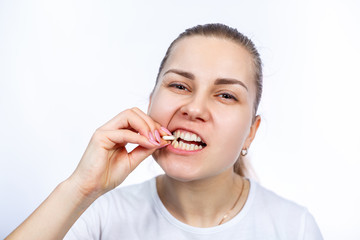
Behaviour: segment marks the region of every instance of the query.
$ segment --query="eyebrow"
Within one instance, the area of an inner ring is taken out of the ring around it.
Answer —
[[[228,78],[218,78],[217,80],[216,78],[214,85],[232,84],[236,84],[240,85],[246,89],[248,92],[248,89],[246,85],[241,81],[236,79]],[[192,73],[176,69],[170,69],[163,74],[163,76],[169,73],[174,73],[182,76],[186,78],[191,80],[195,80],[195,76]]]
[[[171,69],[167,71],[163,74],[163,76],[169,73],[174,73],[182,76],[191,80],[194,80],[195,78],[194,74],[180,70],[175,69]]]

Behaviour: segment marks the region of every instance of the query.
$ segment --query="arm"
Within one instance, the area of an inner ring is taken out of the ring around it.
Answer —
[[[68,179],[58,185],[45,201],[14,231],[5,239],[62,239],[74,223],[95,199],[87,198],[78,193],[70,179]]]
[[[155,150],[166,145],[166,141],[157,138],[159,142],[155,142],[153,137],[149,137],[149,133],[155,134],[155,131],[163,136],[168,134],[161,129],[161,125],[155,122],[148,116],[136,108],[124,111],[97,130],[92,137],[88,146],[78,166],[72,175],[66,180],[58,185],[55,189],[43,203],[16,229],[5,239],[63,239],[66,234],[74,223],[89,206],[100,196],[114,188],[123,182],[128,175],[147,157],[152,154]],[[125,147],[127,143],[139,144],[134,150],[128,153]]]

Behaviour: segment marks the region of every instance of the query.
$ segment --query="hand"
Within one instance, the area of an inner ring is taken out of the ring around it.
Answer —
[[[169,142],[161,139],[161,136],[168,135],[170,132],[157,123],[139,109],[133,108],[122,112],[104,125],[95,131],[85,152],[78,166],[69,179],[72,183],[76,184],[81,194],[86,197],[96,198],[121,184],[125,179],[144,159],[150,155],[156,150],[169,144]],[[139,145],[129,153],[125,147],[127,143],[132,143]]]

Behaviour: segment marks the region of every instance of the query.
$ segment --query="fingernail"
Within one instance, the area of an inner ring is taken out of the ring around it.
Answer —
[[[153,144],[157,146],[160,146],[160,144],[155,141],[151,139],[148,140]]]
[[[161,127],[161,130],[165,132],[169,135],[173,135],[172,134],[169,130],[164,127]]]
[[[155,140],[151,132],[149,132],[149,139],[155,141]]]
[[[158,130],[155,130],[155,135],[157,142],[161,143],[159,142],[161,142],[161,138],[159,133]]]
[[[159,146],[160,146],[160,144],[156,142],[151,132],[149,132],[149,141],[153,144]]]

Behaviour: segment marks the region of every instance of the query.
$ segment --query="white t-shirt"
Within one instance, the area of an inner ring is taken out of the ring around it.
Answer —
[[[250,179],[250,191],[246,202],[243,208],[235,217],[221,225],[207,228],[199,228],[188,225],[174,218],[167,210],[157,194],[155,177],[144,183],[118,188],[101,197],[90,206],[68,232],[65,239],[83,239],[128,240],[145,239],[156,240],[160,239],[173,240],[191,239],[198,240],[218,240],[233,239],[252,240],[256,239],[267,240],[278,239],[295,240],[318,240],[323,239],[319,229],[314,219],[307,209],[283,198],[264,188],[254,181]]]

